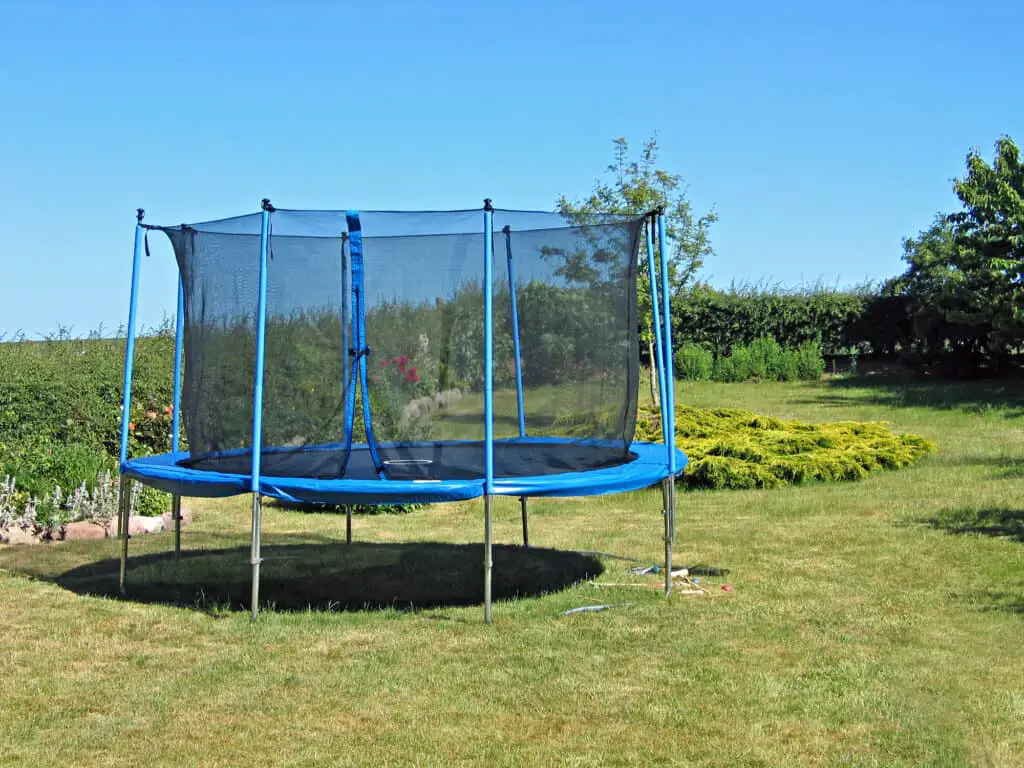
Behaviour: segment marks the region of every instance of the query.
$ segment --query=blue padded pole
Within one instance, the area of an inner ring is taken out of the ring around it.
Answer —
[[[493,209],[490,199],[486,199],[484,209],[484,383],[485,437],[485,495],[491,493],[494,478],[493,455],[494,428],[493,417],[493,243]]]
[[[179,449],[180,433],[181,374],[182,370],[184,325],[184,289],[182,280],[179,275],[175,326],[174,379],[173,386],[171,451],[176,453]]]
[[[669,275],[669,262],[666,244],[666,236],[663,209],[657,215],[658,245],[661,257],[662,291],[663,303],[662,320],[664,324],[663,342],[664,346],[664,361],[665,397],[663,409],[667,412],[668,421],[666,435],[666,442],[669,447],[669,469],[674,477],[677,468],[674,435],[675,416],[674,411],[674,382]]]
[[[519,431],[520,437],[526,437],[525,415],[522,374],[519,320],[516,283],[511,245],[511,228],[507,224],[502,230],[505,236],[508,276],[510,288],[511,304],[511,318],[513,334],[514,355]]]
[[[484,585],[485,623],[492,623],[492,577],[493,563],[492,552],[493,536],[492,513],[492,492],[494,472],[493,375],[493,207],[490,199],[485,199],[484,204],[484,385],[485,449],[485,540],[484,544],[485,574]]]
[[[128,445],[131,398],[131,387],[133,375],[136,321],[137,311],[139,276],[145,233],[142,223],[144,216],[144,210],[140,208],[137,212],[132,268],[129,311],[123,379],[122,412],[120,438],[119,469],[123,473],[128,457]]]
[[[341,264],[342,316],[341,320],[342,366],[342,379],[343,397],[342,401],[343,413],[343,431],[347,426],[347,401],[348,375],[350,359],[350,346],[348,320],[349,310],[348,281],[348,260],[346,254],[346,248],[348,235],[345,231],[341,237]]]
[[[180,432],[181,373],[182,369],[184,325],[184,288],[182,279],[179,273],[177,300],[177,305],[175,325],[175,341],[172,408],[171,451],[175,453],[179,451]],[[174,545],[175,557],[180,556],[181,542],[181,498],[180,494],[173,494],[171,502],[171,514],[174,525]]]
[[[133,374],[136,318],[137,312],[139,276],[145,237],[145,231],[143,226],[144,210],[139,208],[137,212],[131,279],[129,311],[124,368],[119,463],[119,470],[122,475],[119,482],[118,527],[118,534],[122,539],[119,573],[119,591],[123,596],[126,592],[126,578],[128,547],[128,538],[130,510],[130,483],[123,475],[128,456],[128,440],[131,399],[131,386]]]
[[[256,323],[256,351],[253,403],[252,434],[252,460],[250,490],[258,494],[261,469],[262,424],[266,319],[270,214],[274,209],[268,200],[264,199],[262,205],[259,263],[258,297]]]
[[[650,295],[652,308],[652,325],[655,338],[655,354],[654,367],[657,372],[661,423],[663,438],[668,434],[668,423],[666,415],[667,402],[666,397],[666,381],[664,352],[662,344],[662,338],[657,281],[657,272],[654,256],[654,221],[652,216],[645,226]]]

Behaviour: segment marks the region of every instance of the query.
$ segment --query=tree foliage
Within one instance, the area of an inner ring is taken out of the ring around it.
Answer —
[[[975,149],[968,153],[964,178],[954,181],[954,189],[963,209],[950,215],[938,215],[929,228],[904,243],[904,260],[909,264],[905,273],[887,284],[887,294],[905,298],[912,331],[905,349],[924,362],[951,364],[957,373],[966,374],[984,368],[996,372],[1011,353],[1018,351],[1024,341],[1024,173],[1017,145],[1005,135],[996,142],[993,163],[987,163]]]
[[[637,157],[632,157],[627,139],[621,137],[614,140],[613,161],[607,166],[605,178],[597,181],[590,195],[575,201],[563,196],[557,201],[558,210],[564,215],[574,217],[596,214],[639,215],[663,209],[665,216],[670,288],[674,296],[678,297],[713,252],[710,237],[711,226],[717,221],[717,215],[713,210],[700,215],[695,214],[686,194],[687,188],[682,176],[658,167],[658,145],[655,136],[645,141]],[[641,340],[651,351],[653,342],[653,331],[649,276],[646,269],[646,259],[642,259],[638,293],[638,306],[641,325]],[[661,253],[655,253],[655,263],[660,266]]]
[[[658,152],[657,139],[653,137],[644,142],[638,157],[631,157],[628,139],[621,137],[614,140],[613,162],[605,169],[610,179],[599,180],[588,197],[574,202],[562,195],[557,202],[560,213],[572,215],[582,213],[640,215],[661,209],[665,211],[666,233],[670,249],[669,257],[670,279],[674,293],[681,291],[703,265],[705,259],[713,254],[710,238],[710,228],[717,220],[717,214],[713,211],[696,216],[686,195],[686,186],[681,175],[657,168]]]
[[[986,330],[989,355],[998,356],[1019,345],[1024,337],[1024,202],[1024,173],[1018,147],[1009,137],[1003,136],[996,142],[994,162],[990,165],[975,151],[968,155],[966,176],[954,183],[954,189],[965,209],[950,216],[956,247],[951,253],[952,265],[961,277],[958,287],[965,304],[952,318]]]

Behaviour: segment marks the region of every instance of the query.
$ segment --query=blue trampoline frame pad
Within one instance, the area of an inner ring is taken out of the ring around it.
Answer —
[[[434,503],[466,500],[481,497],[485,492],[485,478],[446,480],[370,480],[346,478],[330,479],[260,475],[258,492],[265,496],[294,503],[337,504],[373,504]],[[660,443],[634,442],[630,446],[631,460],[612,466],[553,474],[513,477],[496,477],[490,490],[491,494],[523,497],[576,497],[626,492],[650,487],[669,477],[666,446]],[[122,466],[122,473],[159,490],[184,497],[224,497],[251,492],[251,475],[192,469],[178,463],[191,457],[186,451],[131,459]],[[578,442],[560,438],[538,438],[495,440],[496,446],[503,442],[518,443],[525,441],[544,443]],[[676,476],[683,474],[688,458],[676,448]],[[278,449],[264,448],[263,454]],[[365,443],[352,448],[366,448]]]

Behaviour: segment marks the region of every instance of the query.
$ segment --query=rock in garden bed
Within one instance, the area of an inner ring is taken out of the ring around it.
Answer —
[[[117,530],[117,519],[98,519],[71,522],[59,527],[34,529],[15,525],[0,530],[0,545],[24,545],[57,542],[61,541],[98,539],[115,537]],[[160,516],[130,516],[129,521],[129,535],[134,536],[174,529],[174,523],[170,511]],[[181,506],[182,526],[190,525],[192,521],[192,513],[187,507]]]

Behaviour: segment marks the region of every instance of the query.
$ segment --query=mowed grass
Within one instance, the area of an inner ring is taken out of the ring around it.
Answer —
[[[1024,765],[1024,394],[1018,384],[929,385],[865,379],[788,385],[679,385],[679,402],[745,408],[779,418],[883,420],[937,442],[940,450],[912,468],[850,484],[816,485],[772,491],[681,493],[675,563],[729,571],[703,580],[711,594],[669,599],[624,573],[631,562],[605,557],[594,586],[590,557],[566,558],[566,550],[598,550],[656,563],[661,556],[659,495],[653,491],[599,498],[531,501],[531,544],[551,550],[514,563],[515,548],[502,549],[507,566],[524,566],[509,589],[524,596],[496,603],[494,626],[483,625],[480,605],[458,605],[464,592],[433,573],[478,573],[480,547],[440,546],[479,543],[483,533],[482,502],[439,506],[400,516],[357,517],[353,528],[359,547],[345,555],[344,518],[267,508],[264,542],[281,557],[264,563],[264,576],[291,597],[254,624],[217,587],[247,574],[248,499],[191,503],[197,522],[185,531],[185,550],[234,550],[168,562],[169,535],[135,538],[129,578],[134,600],[83,595],[111,587],[117,542],[80,542],[0,551],[0,763],[44,765],[877,765]],[[350,604],[374,596],[373,582],[406,586],[408,599],[431,607],[331,611],[331,591],[302,580],[310,569],[323,572]],[[174,569],[190,589],[207,587],[201,599],[147,603],[147,590]],[[514,546],[521,537],[517,503],[497,503],[496,540]],[[559,616],[565,608],[609,603],[607,611]]]

